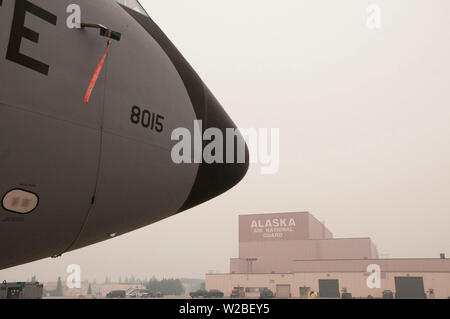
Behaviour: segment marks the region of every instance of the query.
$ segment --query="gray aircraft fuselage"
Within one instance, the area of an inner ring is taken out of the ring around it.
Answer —
[[[6,268],[74,250],[138,229],[193,207],[219,195],[236,185],[245,175],[248,168],[248,150],[245,163],[239,164],[175,164],[171,158],[171,132],[182,126],[193,132],[193,120],[203,120],[203,130],[214,126],[224,132],[235,125],[196,73],[158,27],[149,17],[112,0],[0,0],[0,199],[0,269]],[[100,59],[105,51],[107,38],[100,36],[98,30],[87,28],[72,29],[67,26],[67,9],[70,4],[80,5],[82,22],[101,24],[121,34],[120,40],[112,40],[105,62],[88,103],[83,102],[84,95]]]

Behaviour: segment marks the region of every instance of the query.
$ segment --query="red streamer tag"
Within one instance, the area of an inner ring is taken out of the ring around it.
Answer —
[[[96,70],[92,78],[89,86],[86,93],[84,100],[85,103],[88,103],[92,92],[98,79],[99,75],[101,71],[108,52],[111,41],[112,40],[108,40],[106,49],[104,54],[96,69]]]

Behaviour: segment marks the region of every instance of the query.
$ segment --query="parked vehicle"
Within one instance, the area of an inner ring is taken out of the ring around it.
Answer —
[[[142,298],[162,298],[163,296],[164,295],[160,292],[146,292],[148,293],[144,293],[139,297]]]
[[[41,299],[43,295],[43,285],[36,282],[25,282],[7,283],[5,280],[0,286],[0,299]]]
[[[269,289],[267,288],[265,288],[260,291],[260,298],[263,299],[270,299],[275,297],[273,292]]]
[[[352,299],[353,297],[352,298],[352,293],[347,292],[343,292],[341,296],[342,299]]]
[[[382,293],[382,298],[385,299],[394,299],[394,295],[392,291],[390,290],[384,290]]]
[[[341,298],[344,299],[352,299],[352,293],[349,293],[347,289],[348,288],[343,288],[342,291]]]
[[[146,293],[142,294],[141,298],[153,298],[153,293],[151,292]]]
[[[153,298],[162,298],[164,295],[160,292],[153,292],[152,295],[153,293]]]
[[[241,296],[241,290],[237,288],[234,288],[231,293],[230,298],[235,299],[240,298]]]
[[[224,297],[224,293],[218,290],[212,290],[208,292],[206,297],[209,298],[222,298]]]
[[[131,298],[143,298],[143,296],[151,294],[150,293],[150,291],[146,289],[142,289],[136,288],[127,292],[126,297]]]
[[[106,298],[125,298],[126,296],[126,292],[123,290],[117,290],[109,292],[106,296]]]
[[[194,292],[191,292],[190,295],[191,298],[196,298],[203,297],[203,298],[207,297],[208,293],[207,291],[203,289],[200,289]]]

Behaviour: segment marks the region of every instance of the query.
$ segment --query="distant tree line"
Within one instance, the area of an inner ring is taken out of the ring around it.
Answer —
[[[130,277],[126,276],[123,280],[120,276],[118,283],[121,284],[132,284],[132,285],[136,284],[140,284],[144,285],[147,281],[147,279],[143,280],[136,278],[132,275]]]
[[[184,295],[185,289],[180,279],[167,279],[157,280],[157,278],[153,276],[148,282],[147,278],[143,280],[136,278],[132,275],[129,277],[127,276],[123,281],[121,276],[118,282],[122,284],[141,285],[146,287],[149,291],[155,293],[159,292],[165,295],[172,295],[179,296]],[[55,297],[59,297],[63,296],[63,289],[61,277],[58,277],[56,289],[52,290],[44,290],[45,295]],[[93,290],[90,282],[86,280],[84,283],[88,285],[88,289],[87,294],[89,295],[93,293]],[[111,279],[108,275],[105,279],[104,283],[107,284],[113,283]],[[96,285],[96,279],[92,282]],[[203,282],[201,287],[204,287],[204,282]]]
[[[183,286],[181,281],[178,279],[163,279],[159,281],[155,278],[153,278],[145,284],[146,287],[149,291],[154,293],[159,292],[163,294],[164,295],[172,295],[179,296],[184,294],[185,290]]]
[[[61,277],[58,277],[56,289],[54,290],[46,290],[45,289],[44,294],[52,297],[62,297],[63,295],[63,289],[62,284]]]

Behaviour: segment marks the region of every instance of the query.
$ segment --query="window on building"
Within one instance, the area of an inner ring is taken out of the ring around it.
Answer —
[[[147,12],[144,9],[137,0],[116,0],[117,2],[130,8],[146,16],[148,16]]]

